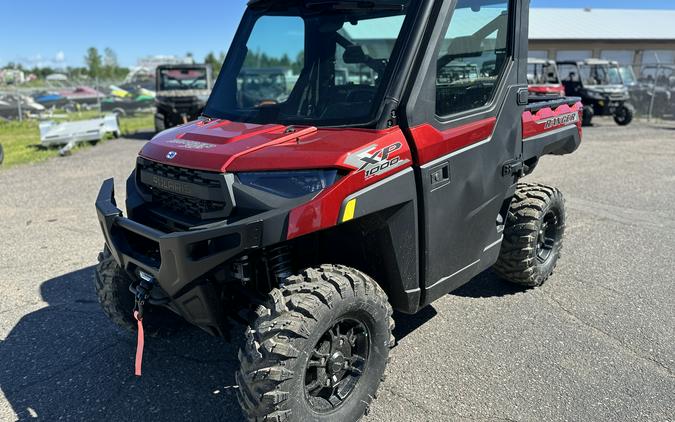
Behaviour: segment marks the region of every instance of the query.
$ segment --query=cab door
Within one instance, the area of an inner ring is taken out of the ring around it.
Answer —
[[[501,243],[504,216],[514,189],[515,177],[506,171],[507,164],[519,158],[521,147],[521,117],[526,101],[527,9],[519,0],[458,0],[437,2],[437,20],[429,30],[427,49],[418,63],[418,78],[411,84],[405,98],[404,129],[413,148],[420,207],[422,306],[460,286],[496,262]]]

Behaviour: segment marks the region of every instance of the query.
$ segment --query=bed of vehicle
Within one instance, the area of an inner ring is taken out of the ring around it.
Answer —
[[[558,262],[566,221],[562,192],[553,187],[519,181],[535,170],[541,156],[570,154],[580,146],[582,105],[578,97],[529,97],[527,74],[528,1],[485,0],[429,1],[251,0],[201,118],[160,133],[141,149],[135,169],[127,181],[126,217],[116,204],[113,179],[104,181],[95,204],[106,247],[100,255],[94,284],[104,312],[119,326],[156,335],[175,333],[185,320],[214,335],[225,336],[233,329],[244,329],[245,337],[238,356],[237,395],[246,419],[258,421],[355,421],[367,412],[381,382],[391,347],[395,346],[393,310],[413,314],[491,267],[505,280],[530,288],[546,282]],[[286,96],[260,95],[257,87],[241,83],[242,77],[265,61],[272,67],[297,57],[289,67],[297,71]],[[140,376],[143,338],[140,334],[135,373]]]
[[[533,58],[528,58],[528,68],[527,72],[529,92],[534,95],[539,95],[557,97],[561,97],[565,96],[565,89],[562,84],[558,72],[556,62],[552,60]]]

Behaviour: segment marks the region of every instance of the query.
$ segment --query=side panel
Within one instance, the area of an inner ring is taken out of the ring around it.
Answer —
[[[517,87],[512,87],[503,94],[501,112],[495,110],[495,123],[493,132],[487,137],[460,149],[454,150],[427,163],[421,163],[417,168],[423,195],[424,243],[422,247],[426,250],[426,259],[424,263],[424,303],[429,303],[465,283],[495,262],[500,248],[502,236],[498,217],[504,203],[510,195],[509,191],[514,182],[513,176],[502,176],[502,166],[517,156],[521,137],[519,117],[521,108],[515,106]],[[437,134],[444,137],[454,130],[450,129]],[[448,178],[438,183],[439,173],[442,180],[446,171]]]
[[[414,82],[407,93],[404,121],[405,131],[413,147],[414,167],[419,189],[420,219],[422,307],[465,283],[495,262],[500,249],[503,211],[512,194],[515,181],[514,175],[503,175],[504,164],[521,156],[522,122],[523,104],[519,103],[519,91],[527,89],[525,73],[527,56],[527,1],[510,1],[508,18],[509,22],[509,35],[506,43],[508,53],[491,99],[483,106],[442,117],[436,115],[437,84],[447,84],[446,75],[438,76],[437,52],[446,47],[444,38],[455,7],[465,2],[445,1],[438,8],[439,18],[434,27],[426,53],[420,62],[420,79]],[[459,49],[468,48],[472,40],[462,40]]]
[[[418,310],[421,294],[419,282],[419,263],[416,184],[413,170],[409,168],[347,197],[341,207],[340,220],[349,224],[354,221],[359,223],[366,243],[366,254],[371,274],[380,282],[387,293],[395,310],[411,314]]]

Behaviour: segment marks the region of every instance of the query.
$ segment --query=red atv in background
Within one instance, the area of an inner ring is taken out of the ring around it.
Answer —
[[[179,329],[181,318],[214,335],[224,336],[242,322],[245,339],[239,354],[238,397],[246,418],[258,421],[354,421],[366,412],[380,384],[394,339],[392,312],[414,313],[491,267],[507,281],[531,287],[544,283],[557,264],[565,227],[563,196],[556,188],[518,180],[534,170],[541,156],[573,153],[581,142],[579,98],[528,98],[528,2],[500,0],[393,0],[371,1],[327,0],[251,0],[201,119],[162,132],[141,149],[136,168],[127,181],[126,218],[115,203],[113,179],[105,180],[95,204],[106,244],[96,271],[96,288],[103,310],[118,325],[134,330],[140,320],[146,332],[163,335]],[[264,67],[285,69],[286,94],[281,97],[269,82],[244,83],[245,76]]]
[[[528,82],[528,89],[531,94],[556,97],[565,97],[565,89],[560,79],[555,61],[536,58],[528,58],[527,78]]]

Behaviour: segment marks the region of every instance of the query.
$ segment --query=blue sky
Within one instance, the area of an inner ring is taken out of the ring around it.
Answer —
[[[115,1],[83,0],[56,1],[52,0],[3,1],[0,29],[0,66],[10,62],[19,62],[26,66],[36,65],[62,67],[68,65],[81,67],[86,49],[92,45],[103,50],[107,46],[116,51],[120,65],[133,66],[138,57],[157,54],[182,55],[191,51],[199,61],[210,51],[217,53],[227,49],[245,6],[246,0],[228,0],[205,2],[187,2],[183,0],[163,0],[159,2],[120,0]],[[532,7],[566,7],[675,9],[675,0],[532,0]]]

